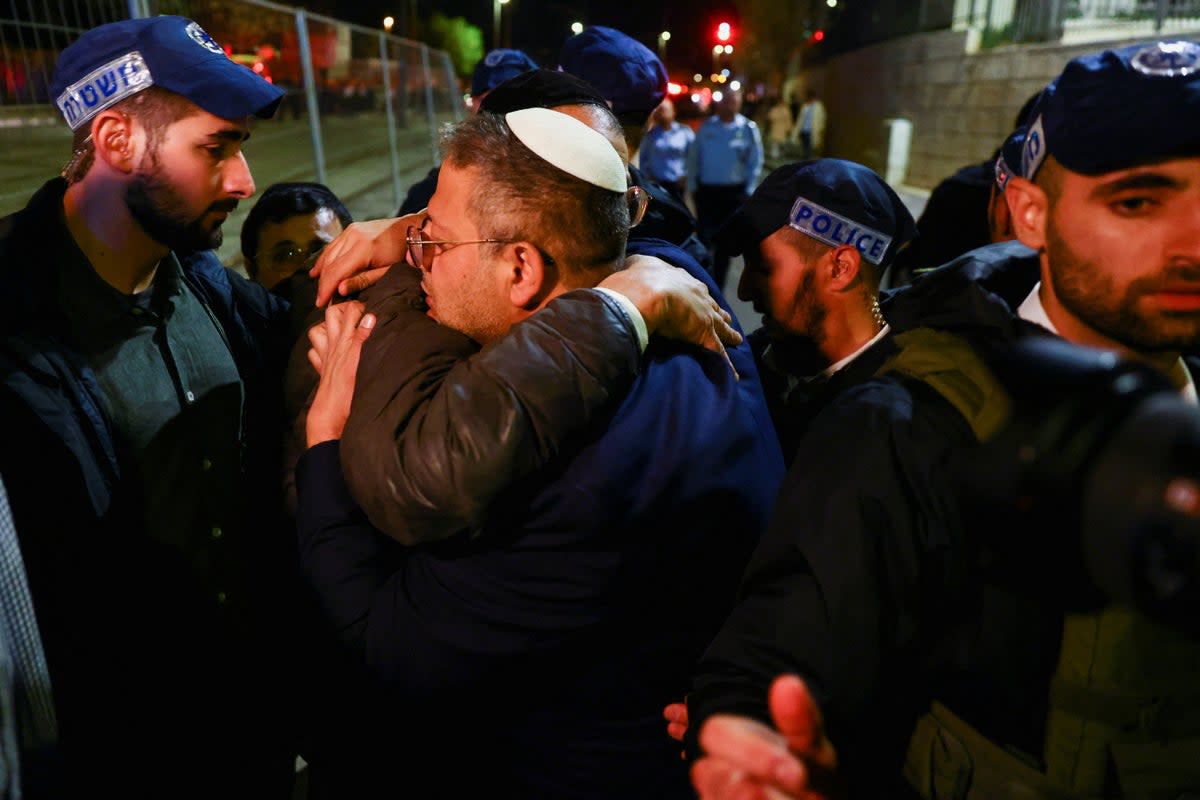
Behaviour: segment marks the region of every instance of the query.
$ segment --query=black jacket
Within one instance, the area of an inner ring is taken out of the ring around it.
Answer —
[[[766,691],[772,678],[783,672],[798,672],[808,681],[823,710],[827,727],[854,796],[889,796],[900,790],[899,769],[914,721],[935,696],[994,740],[1039,753],[1045,694],[1061,632],[1061,617],[1030,592],[1001,588],[974,559],[973,526],[980,524],[960,502],[955,463],[978,440],[962,416],[945,398],[918,380],[887,374],[862,380],[824,406],[799,446],[766,534],[746,573],[736,608],[700,663],[689,702],[692,738],[711,714],[731,711],[767,720]],[[1044,331],[1014,315],[1038,279],[1038,256],[1015,242],[976,250],[890,296],[882,309],[897,335],[920,325],[955,332],[983,353]]]
[[[253,795],[270,762],[290,764],[282,728],[289,727],[275,658],[286,659],[283,646],[295,567],[278,511],[279,382],[287,339],[287,306],[261,288],[224,268],[210,250],[180,258],[185,280],[220,325],[245,387],[244,468],[247,508],[241,529],[227,535],[244,538],[256,609],[233,625],[219,613],[207,587],[199,586],[185,559],[145,535],[138,481],[123,474],[96,376],[68,335],[57,303],[60,264],[44,257],[46,241],[69,236],[61,213],[65,181],[55,179],[42,188],[22,211],[0,221],[0,415],[0,473],[6,483],[45,645],[60,725],[63,769],[72,796],[93,792],[98,780],[134,797],[164,792],[177,796],[238,795],[237,785]],[[290,775],[276,772],[275,776],[285,788]]]

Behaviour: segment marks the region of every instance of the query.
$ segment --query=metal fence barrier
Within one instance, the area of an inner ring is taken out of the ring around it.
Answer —
[[[19,209],[43,182],[58,172],[70,153],[70,133],[51,103],[50,84],[58,54],[83,31],[109,21],[154,14],[177,14],[196,20],[235,59],[287,91],[274,120],[256,121],[245,151],[259,190],[280,181],[319,181],[329,186],[360,220],[394,213],[406,188],[438,161],[437,132],[442,123],[457,121],[464,113],[459,87],[448,53],[378,31],[264,0],[13,0],[5,8],[0,4],[0,216]],[[218,253],[227,264],[238,266],[237,231],[253,200],[243,203],[225,224],[225,243]]]

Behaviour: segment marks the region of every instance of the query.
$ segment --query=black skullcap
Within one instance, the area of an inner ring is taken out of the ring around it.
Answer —
[[[568,73],[545,69],[536,69],[525,72],[498,85],[487,94],[480,105],[480,111],[503,115],[513,111],[536,107],[554,108],[566,105],[589,104],[608,108],[607,102],[590,84]]]

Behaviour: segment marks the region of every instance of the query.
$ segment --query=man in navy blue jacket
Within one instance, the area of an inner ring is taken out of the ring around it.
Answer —
[[[400,265],[394,302],[367,303],[379,325],[363,349],[350,419],[338,454],[345,413],[327,413],[345,387],[332,380],[348,338],[335,328],[356,323],[359,311],[332,313],[328,345],[315,348],[324,376],[308,424],[310,449],[298,466],[302,561],[335,626],[385,686],[373,698],[378,716],[358,726],[370,733],[348,750],[344,776],[376,790],[414,776],[396,773],[394,753],[412,756],[405,769],[425,771],[452,797],[485,790],[500,796],[611,797],[685,797],[691,793],[675,746],[661,734],[660,708],[684,690],[692,664],[727,611],[744,561],[766,519],[783,466],[750,353],[744,344],[728,352],[742,380],[715,354],[649,337],[634,303],[594,288],[623,262],[629,217],[624,169],[612,146],[598,133],[557,111],[529,109],[468,119],[446,138],[446,159],[429,212],[408,234],[410,257],[421,275]],[[340,477],[341,466],[388,460],[446,478],[444,492],[468,506],[456,535],[436,542],[424,518],[441,513],[439,503],[380,520],[408,549],[380,535],[356,507],[361,494],[396,493],[384,470],[359,471],[353,498]],[[586,335],[567,341],[571,323],[620,320],[626,355],[614,361],[612,342],[589,349]],[[516,439],[533,452],[501,476],[486,466]],[[694,262],[663,243],[643,243],[642,251],[669,256],[697,277],[705,274]],[[463,726],[472,730],[472,771],[449,769],[461,755]],[[419,383],[407,417],[389,418],[391,401],[412,389]],[[418,276],[429,307],[428,316],[410,303]]]

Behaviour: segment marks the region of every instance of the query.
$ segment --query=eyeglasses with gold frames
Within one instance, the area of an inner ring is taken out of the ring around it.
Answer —
[[[432,267],[432,261],[435,255],[432,246],[437,246],[444,250],[463,244],[511,244],[511,241],[491,238],[476,240],[436,240],[429,238],[421,227],[408,226],[406,236],[406,243],[411,263],[416,267],[424,271],[429,271]]]

